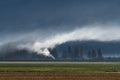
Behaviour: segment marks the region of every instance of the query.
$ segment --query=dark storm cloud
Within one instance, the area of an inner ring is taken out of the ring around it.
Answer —
[[[29,36],[31,37],[29,34],[32,34],[32,37],[34,36],[35,37],[41,37],[43,38],[50,35],[54,34],[58,34],[64,32],[70,31],[79,27],[83,27],[81,26],[86,25],[97,23],[103,24],[106,23],[115,23],[119,22],[120,16],[120,1],[118,0],[0,0],[0,36],[1,36],[0,40],[3,44],[3,41],[7,40],[7,42],[10,42],[11,40],[15,41],[16,39],[16,38],[20,40],[21,36],[23,38],[27,36],[28,39],[28,35]],[[20,38],[17,37],[19,36]]]
[[[65,30],[67,30],[75,28],[75,26],[79,26],[88,24],[97,23],[103,23],[113,21],[119,21],[120,17],[120,5],[119,7],[120,1],[118,0],[89,0],[91,1],[87,0],[0,0],[0,31],[3,32],[22,32],[39,29],[51,29],[51,27],[53,31],[57,29]]]

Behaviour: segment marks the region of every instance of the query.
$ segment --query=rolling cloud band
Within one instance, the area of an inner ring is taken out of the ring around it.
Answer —
[[[48,39],[43,41],[44,42],[38,41],[37,41],[33,43],[31,48],[30,49],[37,52],[41,54],[41,53],[47,56],[51,55],[50,54],[50,52],[48,52],[47,48],[52,48],[56,46],[57,45],[70,41],[77,41],[75,40],[84,41],[94,40],[97,41],[119,41],[120,39],[120,34],[119,36],[120,30],[118,27],[111,28],[113,27],[110,28],[110,27],[103,28],[98,26],[95,26],[91,28],[90,27],[86,27],[78,29],[76,29],[68,33],[61,34],[57,34],[57,35],[52,37]],[[42,51],[41,49],[45,49],[45,52],[44,50]]]
[[[48,48],[52,48],[56,46],[57,45],[70,41],[87,41],[91,40],[100,41],[119,41],[120,39],[120,34],[119,36],[120,30],[118,26],[114,26],[114,28],[109,26],[108,28],[107,26],[109,25],[92,25],[91,26],[81,27],[83,28],[78,28],[72,31],[64,33],[57,33],[55,34],[57,35],[53,36],[48,37],[47,35],[45,39],[43,39],[38,37],[38,36],[39,35],[34,33],[33,35],[32,32],[29,36],[31,37],[28,39],[25,39],[23,38],[28,36],[27,34],[26,36],[22,34],[20,37],[19,39],[22,41],[26,40],[24,44],[22,43],[18,43],[17,41],[14,43],[12,44],[16,44],[18,46],[16,46],[17,48],[22,49],[27,49],[31,51],[38,52],[36,53],[51,57],[54,59],[54,58],[50,53],[48,49]],[[35,39],[34,38],[31,43],[30,38],[32,39],[32,37],[36,36],[37,35],[37,36]],[[25,37],[21,37],[22,35]],[[14,46],[14,48],[12,50],[16,47]],[[104,26],[106,27],[105,28],[104,27]],[[16,40],[18,40],[17,38]],[[8,42],[10,43],[10,41]],[[31,35],[33,36],[30,36]],[[12,42],[12,39],[11,41]]]

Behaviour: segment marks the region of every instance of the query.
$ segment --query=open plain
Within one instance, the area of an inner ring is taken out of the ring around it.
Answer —
[[[107,62],[109,63],[103,62],[71,62],[1,62],[0,65],[0,80],[120,80],[120,63],[113,63]]]

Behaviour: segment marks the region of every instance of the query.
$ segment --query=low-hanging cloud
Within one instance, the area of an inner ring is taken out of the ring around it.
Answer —
[[[72,31],[67,33],[59,34],[50,38],[47,38],[49,39],[42,41],[44,42],[38,42],[40,41],[35,42],[33,46],[35,47],[38,46],[40,47],[38,48],[42,47],[46,47],[46,48],[50,47],[54,47],[55,45],[64,43],[65,42],[78,40],[80,41],[85,40],[89,40],[104,41],[116,41],[120,40],[120,34],[119,36],[120,30],[120,28],[116,27],[114,28],[106,27],[108,28],[94,27],[86,27],[84,28],[76,29]]]
[[[119,36],[120,31],[120,28],[115,26],[116,27],[110,27],[110,26],[108,27],[104,26],[106,27],[102,26],[103,27],[99,26],[94,26],[92,27],[88,26],[90,27],[85,27],[76,29],[70,32],[61,34],[58,34],[52,37],[48,37],[46,40],[42,41],[35,41],[32,46],[31,49],[32,50],[33,50],[39,53],[43,53],[44,55],[49,56],[49,55],[51,56],[47,49],[50,48],[52,48],[56,46],[57,45],[70,41],[75,41],[77,40],[82,41],[86,40],[86,41],[90,40],[103,41],[119,41],[120,39],[120,34]],[[45,48],[45,52],[44,50]]]
[[[56,35],[48,37],[49,36],[44,37],[43,39],[38,37],[37,37],[35,33],[34,36],[36,36],[36,38],[32,40],[32,44],[30,40],[31,39],[33,38],[31,36],[28,41],[26,39],[26,44],[19,43],[18,46],[19,48],[23,48],[27,49],[31,51],[38,52],[36,53],[41,54],[52,58],[55,59],[50,53],[48,49],[49,48],[53,48],[57,45],[70,41],[77,41],[75,40],[82,41],[88,41],[90,40],[101,41],[105,42],[103,41],[119,41],[120,39],[120,29],[118,25],[117,26],[115,25],[96,25],[92,26],[87,26],[80,28],[75,29],[72,31],[61,33],[56,33]],[[24,37],[26,36],[24,35],[23,35]],[[33,34],[31,35],[33,36]]]

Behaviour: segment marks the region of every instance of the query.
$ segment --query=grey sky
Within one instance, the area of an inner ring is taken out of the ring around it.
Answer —
[[[2,36],[0,39],[1,40],[3,41],[5,39],[12,39],[17,36],[22,36],[19,34],[25,34],[37,32],[39,35],[43,37],[58,33],[69,31],[70,31],[78,27],[82,27],[84,25],[89,25],[99,23],[99,24],[114,23],[119,23],[120,19],[120,1],[118,0],[0,0],[0,36]]]

